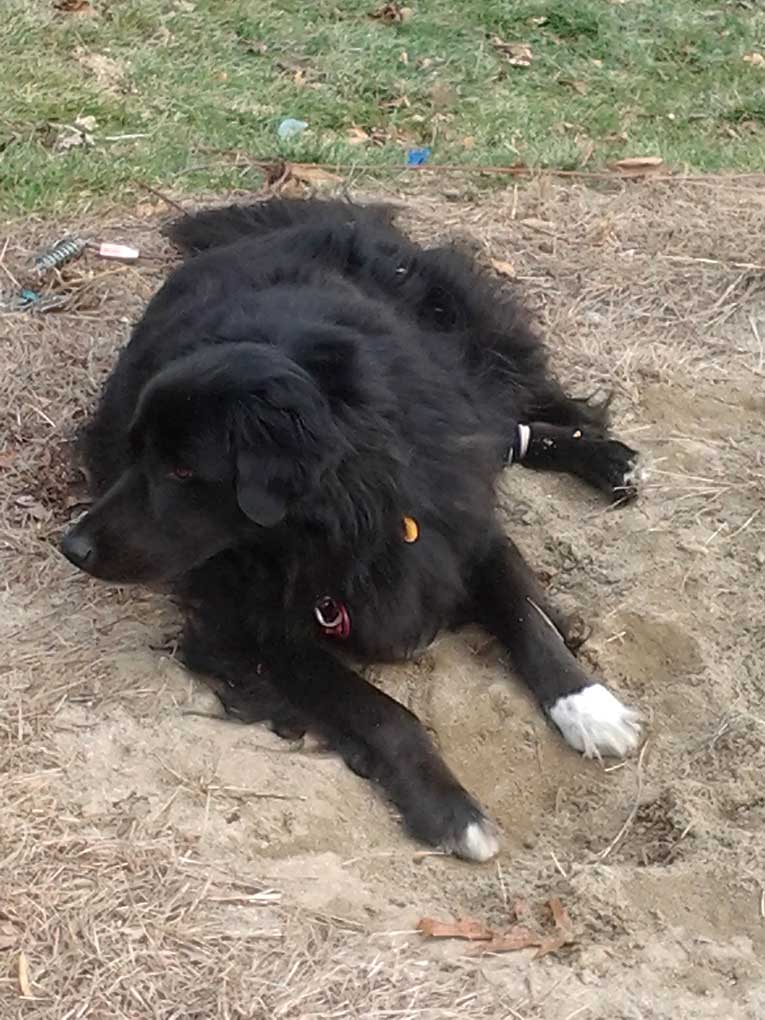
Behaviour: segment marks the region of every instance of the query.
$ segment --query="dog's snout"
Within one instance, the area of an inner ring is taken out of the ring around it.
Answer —
[[[81,530],[74,528],[65,534],[61,542],[61,551],[68,560],[80,569],[87,569],[92,563],[95,553],[94,545],[90,538]]]

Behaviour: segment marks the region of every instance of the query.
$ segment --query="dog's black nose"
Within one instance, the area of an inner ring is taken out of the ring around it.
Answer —
[[[80,569],[86,569],[88,564],[94,558],[94,547],[87,535],[75,528],[64,535],[61,542],[61,551],[68,560]]]

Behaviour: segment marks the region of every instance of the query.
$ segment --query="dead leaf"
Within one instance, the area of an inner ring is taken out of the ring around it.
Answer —
[[[743,60],[754,67],[761,67],[765,66],[765,55],[758,52],[751,52],[743,56]]]
[[[386,129],[380,128],[372,128],[371,137],[372,144],[376,146],[381,147],[391,142],[393,142],[407,148],[416,147],[419,140],[411,131],[407,131],[392,127]]]
[[[16,498],[15,503],[35,520],[42,521],[49,519],[51,514],[34,496],[28,495],[23,495]]]
[[[369,17],[389,25],[397,24],[401,24],[410,18],[413,12],[411,8],[403,6],[396,2],[389,2],[369,13]]]
[[[539,934],[520,924],[516,924],[506,932],[494,936],[491,940],[483,942],[478,948],[478,952],[485,953],[511,952],[536,947],[537,951],[534,955],[534,959],[538,959],[563,947],[573,941],[572,921],[558,897],[552,897],[547,904],[551,912],[555,927],[553,932],[548,934]],[[530,911],[524,901],[515,901],[514,911],[517,918],[530,915]]]
[[[411,105],[409,98],[405,94],[394,98],[380,100],[378,104],[381,109],[387,110],[408,109]]]
[[[86,145],[92,145],[94,141],[92,133],[98,124],[94,116],[81,116],[76,119],[73,125],[64,125],[54,141],[54,148],[64,152],[71,148]]]
[[[496,259],[492,258],[490,261],[493,269],[499,274],[508,278],[513,278],[515,275],[515,268],[512,262],[504,260]],[[516,910],[516,917],[518,915]]]
[[[581,139],[577,138],[577,143],[580,149],[579,167],[582,168],[586,166],[593,156],[595,145],[593,141],[587,138]]]
[[[157,40],[160,46],[165,47],[169,45],[174,39],[172,32],[165,25],[161,25],[157,30],[153,38]]]
[[[133,210],[133,214],[139,217],[144,218],[153,217],[163,212],[166,207],[164,203],[147,201],[137,203]]]
[[[297,178],[291,175],[272,189],[273,194],[277,194],[281,197],[286,198],[304,198],[306,194],[307,186]]]
[[[531,948],[537,948],[534,959],[540,958],[573,942],[573,926],[570,918],[558,897],[553,897],[547,902],[554,924],[554,931],[548,934],[535,932],[522,924],[516,924],[503,932],[495,932],[483,923],[472,918],[462,918],[455,921],[441,921],[428,917],[420,919],[416,928],[428,938],[455,938],[478,942],[475,952],[480,954],[510,952]],[[513,904],[513,911],[517,920],[529,917],[531,912],[527,902],[519,899]]]
[[[31,997],[32,993],[28,962],[26,956],[23,951],[19,953],[17,964],[17,973],[19,990],[21,995],[25,997]]]
[[[294,164],[283,161],[279,161],[265,168],[265,187],[270,194],[285,197],[304,197],[308,189],[321,184],[338,184],[343,179],[319,167],[308,164]]]
[[[399,56],[399,62],[407,66],[409,62],[409,56],[407,51],[402,51]]]
[[[342,182],[342,178],[337,175],[318,167],[300,164],[290,164],[289,168],[292,176],[303,183],[312,185],[317,184],[334,184]]]
[[[588,87],[586,82],[582,80],[577,80],[561,79],[561,84],[568,86],[580,95],[587,95]]]
[[[255,55],[265,55],[269,49],[268,44],[262,41],[256,40],[243,40],[245,52]]]
[[[548,902],[555,926],[560,929],[570,930],[571,926],[571,920],[569,914],[563,906],[559,897],[552,897]]]
[[[80,51],[77,55],[77,59],[81,66],[91,73],[100,87],[107,91],[118,92],[118,87],[124,79],[125,73],[124,65],[118,61],[103,54]]]
[[[77,496],[68,496],[64,502],[64,509],[69,510],[80,507],[85,507],[90,505],[87,495],[83,493],[83,495]]]
[[[357,126],[352,126],[347,132],[345,138],[346,142],[351,145],[361,145],[369,143],[371,140],[369,133],[363,129]]]
[[[474,136],[465,136],[462,141],[463,148],[468,149],[472,149],[475,144],[475,140]]]
[[[539,944],[539,947],[533,958],[538,959],[565,946],[573,941],[572,922],[567,912],[558,897],[552,897],[548,902],[555,926],[555,930],[551,935],[545,936]]]
[[[478,949],[479,953],[489,953],[512,952],[535,947],[541,947],[544,940],[539,935],[520,925],[515,925],[505,933],[495,935],[490,941],[482,943]]]
[[[53,8],[62,13],[86,17],[100,17],[99,12],[86,0],[55,0]]]
[[[630,157],[615,162],[609,165],[610,169],[615,170],[625,175],[634,177],[656,172],[665,165],[662,157],[654,156],[646,156],[644,157]]]
[[[507,61],[511,66],[522,67],[529,67],[532,62],[533,56],[531,47],[527,44],[504,41],[501,37],[496,35],[491,38],[491,42],[495,49],[505,57]]]
[[[425,916],[417,924],[417,928],[424,936],[432,938],[458,938],[473,941],[489,940],[495,937],[493,931],[477,920],[469,918],[461,918],[454,922],[446,922]]]

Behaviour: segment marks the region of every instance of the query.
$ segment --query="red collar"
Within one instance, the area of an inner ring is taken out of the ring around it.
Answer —
[[[318,600],[314,607],[314,617],[325,635],[345,640],[350,636],[351,628],[350,616],[347,608],[344,603],[326,594]],[[402,538],[405,543],[412,544],[419,539],[419,525],[415,518],[405,515],[402,520]]]
[[[349,613],[345,605],[330,596],[324,596],[317,601],[314,607],[314,616],[325,635],[345,640],[350,636],[351,626]]]

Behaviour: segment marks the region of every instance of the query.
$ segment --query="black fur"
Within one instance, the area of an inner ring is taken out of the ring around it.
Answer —
[[[471,620],[485,624],[507,644],[518,670],[546,707],[590,682],[531,600],[563,631],[566,625],[540,591],[516,548],[501,534],[494,515],[494,484],[519,423],[533,423],[526,465],[578,474],[616,497],[632,494],[625,481],[635,454],[607,436],[606,408],[568,397],[548,371],[546,354],[516,302],[452,248],[422,250],[396,229],[387,210],[333,202],[279,201],[207,211],[176,222],[169,235],[190,256],[153,298],[112,374],[83,441],[96,504],[64,539],[63,550],[80,568],[112,581],[168,581],[187,611],[184,656],[191,668],[217,677],[225,705],[243,719],[271,718],[278,731],[294,735],[309,727],[321,732],[357,771],[382,784],[416,836],[473,857],[463,833],[483,815],[438,757],[418,720],[350,670],[344,652],[362,661],[399,659],[426,645],[440,629]],[[351,620],[348,640],[324,634],[313,612],[324,595],[343,603]],[[418,540],[404,542],[403,517],[417,521]]]

